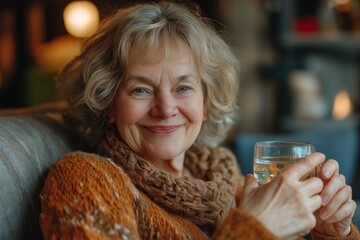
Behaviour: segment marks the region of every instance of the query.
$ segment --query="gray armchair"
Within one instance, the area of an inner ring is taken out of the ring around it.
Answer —
[[[40,206],[40,193],[49,168],[59,157],[73,150],[82,148],[78,137],[66,129],[62,123],[60,111],[64,105],[59,103],[49,105],[8,111],[0,111],[0,239],[42,239],[41,231],[39,222]]]

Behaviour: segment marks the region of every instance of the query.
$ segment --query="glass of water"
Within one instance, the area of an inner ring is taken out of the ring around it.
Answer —
[[[277,175],[288,167],[288,166],[314,152],[315,152],[315,148],[313,144],[309,142],[295,141],[264,141],[262,142],[257,142],[255,145],[254,154],[254,158],[253,167],[254,175],[260,185],[265,184],[273,180]],[[305,179],[316,175],[316,168],[314,171],[303,177]]]

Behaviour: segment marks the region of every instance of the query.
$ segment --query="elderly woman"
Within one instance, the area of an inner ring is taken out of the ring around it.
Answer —
[[[323,154],[315,153],[290,167],[270,183],[259,187],[252,175],[242,177],[232,153],[219,145],[232,125],[232,115],[235,111],[239,83],[237,71],[238,63],[231,50],[206,20],[202,19],[197,13],[177,4],[162,2],[150,4],[138,4],[119,10],[105,21],[97,32],[85,42],[81,53],[63,69],[58,78],[59,89],[69,103],[69,108],[65,116],[66,121],[87,139],[94,153],[74,152],[63,157],[51,168],[43,190],[41,224],[45,239],[261,239],[291,239],[311,231],[317,239],[354,239],[360,237],[357,228],[350,223],[356,205],[351,198],[351,188],[345,184],[344,177],[340,174],[337,162],[333,160],[325,161]],[[301,182],[301,177],[323,162],[320,175]]]

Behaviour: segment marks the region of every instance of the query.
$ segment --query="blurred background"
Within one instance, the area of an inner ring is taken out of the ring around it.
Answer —
[[[240,161],[244,173],[251,172],[254,141],[277,139],[304,140],[314,142],[317,149],[327,154],[328,158],[335,158],[340,161],[341,168],[352,185],[360,185],[357,172],[358,167],[359,131],[358,117],[360,109],[360,74],[359,70],[360,36],[360,0],[197,0],[205,16],[214,20],[214,25],[235,50],[241,62],[241,88],[238,117],[234,131],[230,135],[227,144],[233,148]],[[19,108],[58,100],[55,89],[54,79],[58,71],[73,57],[78,53],[82,40],[96,30],[99,21],[116,8],[134,1],[109,0],[75,1],[65,0],[2,0],[0,4],[0,108]]]

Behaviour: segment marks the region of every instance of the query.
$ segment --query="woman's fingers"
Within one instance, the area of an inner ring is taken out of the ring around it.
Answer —
[[[339,174],[339,166],[338,162],[332,159],[328,160],[322,165],[321,172],[320,177],[324,180],[328,180],[334,175]]]
[[[351,200],[352,192],[352,190],[350,186],[346,185],[344,187],[340,189],[327,205],[323,207],[324,208],[320,211],[320,215],[319,215],[322,220],[326,220],[330,217],[335,213],[337,213],[341,212],[340,210],[344,203],[345,203]]]
[[[317,177],[314,177],[307,179],[303,181],[303,190],[302,190],[304,194],[308,196],[312,196],[316,194],[319,194],[322,190],[323,192],[324,185],[323,181],[319,178]]]
[[[321,194],[323,201],[323,205],[324,205],[328,204],[333,197],[343,188],[346,186],[346,181],[344,176],[342,175],[336,174],[338,175],[334,175],[326,184]],[[350,198],[351,196],[351,190],[350,192]]]
[[[255,188],[259,186],[257,182],[255,177],[251,174],[247,174],[245,177],[245,182],[243,192],[243,194],[248,194]]]
[[[354,213],[356,208],[356,204],[354,200],[350,199],[342,205],[340,207],[337,212],[329,217],[326,221],[328,223],[335,223],[343,220],[347,218],[351,221],[351,219]]]
[[[345,177],[339,173],[339,163],[332,159],[325,162],[322,167],[319,176],[324,183],[324,187],[321,193],[323,207],[318,210],[315,214],[317,219],[316,231],[322,234],[337,236],[347,236],[351,230],[350,224],[351,224],[352,217],[355,211],[356,205],[352,199],[352,188],[346,184]]]
[[[314,153],[297,162],[296,162],[283,172],[284,175],[288,175],[287,177],[299,180],[304,176],[313,171],[318,166],[325,161],[325,155],[321,153]]]
[[[321,207],[322,200],[320,195],[317,194],[309,198],[309,200],[307,202],[308,209],[313,213]]]
[[[303,181],[302,185],[302,189],[301,189],[303,196],[309,196],[307,202],[306,200],[306,204],[311,212],[314,212],[320,208],[322,204],[322,199],[319,193],[321,192],[323,188],[323,184],[322,180],[316,177],[314,177]]]

